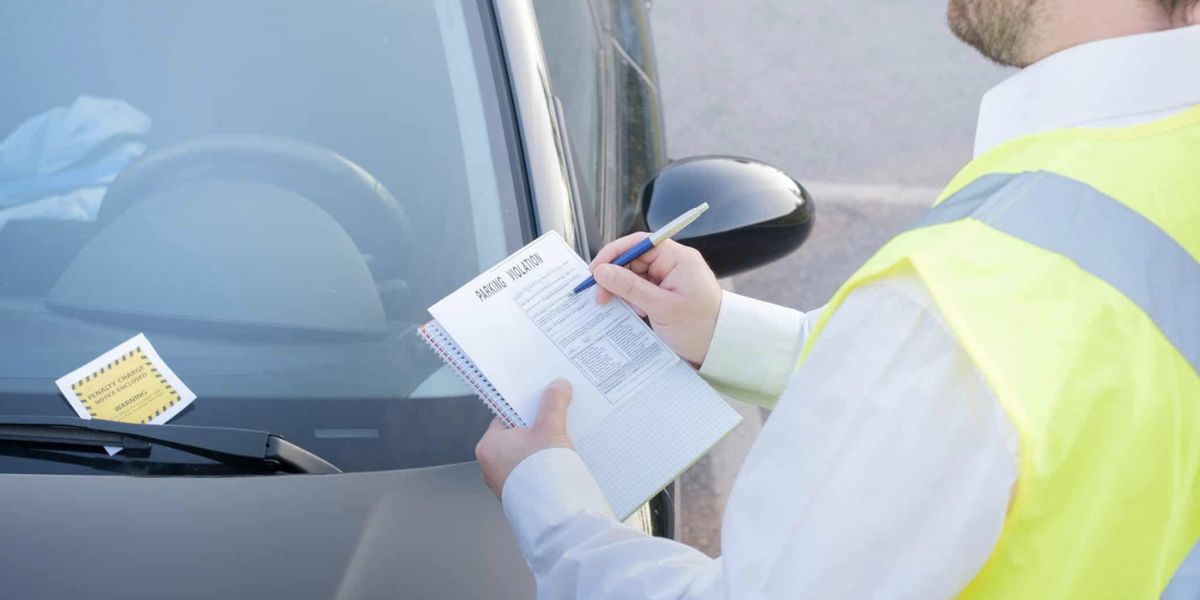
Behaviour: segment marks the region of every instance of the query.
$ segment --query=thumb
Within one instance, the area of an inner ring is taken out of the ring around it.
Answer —
[[[665,303],[670,299],[670,293],[638,275],[630,270],[611,264],[604,264],[597,266],[593,275],[599,285],[621,298],[652,314],[665,307]]]
[[[539,411],[532,429],[539,430],[545,430],[556,433],[565,433],[568,408],[572,398],[573,387],[571,383],[565,379],[560,378],[552,382],[546,389],[543,394]]]

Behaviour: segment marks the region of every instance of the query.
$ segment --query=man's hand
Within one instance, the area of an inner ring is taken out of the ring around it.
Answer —
[[[600,288],[596,299],[604,305],[615,295],[627,301],[644,317],[648,317],[654,330],[677,354],[695,365],[701,365],[706,357],[714,333],[721,302],[722,292],[713,273],[698,251],[669,240],[650,250],[624,268],[609,264],[621,254],[646,238],[647,233],[634,233],[619,239],[602,248],[591,263],[593,274]]]
[[[572,397],[572,386],[568,380],[558,379],[551,383],[543,394],[538,415],[532,427],[507,429],[498,419],[493,421],[476,446],[476,456],[481,466],[485,484],[500,498],[505,481],[518,464],[528,457],[541,450],[551,448],[574,448],[568,436],[566,425],[567,410]]]

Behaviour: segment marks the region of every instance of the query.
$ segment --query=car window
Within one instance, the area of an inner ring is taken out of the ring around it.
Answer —
[[[0,77],[5,90],[0,109],[0,394],[0,414],[73,415],[53,381],[135,334],[144,333],[163,358],[199,398],[172,423],[256,428],[277,432],[348,471],[418,467],[473,459],[473,444],[492,417],[417,336],[414,329],[428,319],[426,307],[523,244],[520,208],[500,118],[504,115],[484,37],[495,33],[477,2],[440,0],[307,2],[285,0],[185,2],[0,0]],[[51,466],[0,449],[0,471],[51,470]]]
[[[595,23],[587,1],[534,0],[533,4],[542,41],[553,92],[561,101],[579,177],[579,187],[584,203],[598,214],[603,151],[600,53]]]

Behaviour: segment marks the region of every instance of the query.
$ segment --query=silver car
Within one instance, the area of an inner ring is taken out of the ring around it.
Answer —
[[[715,208],[684,240],[717,256],[722,275],[749,268],[793,251],[812,228],[812,205],[800,186],[777,170],[742,159],[710,157],[667,166],[646,8],[641,0],[422,0],[149,2],[133,0],[0,0],[0,82],[0,367],[0,598],[529,598],[535,590],[497,501],[481,483],[472,448],[492,415],[415,335],[429,305],[542,232],[555,228],[585,256],[619,235],[666,221],[703,195]],[[53,381],[140,332],[199,398],[167,425],[127,425],[78,419]],[[651,535],[673,536],[675,512],[669,488],[629,520]]]

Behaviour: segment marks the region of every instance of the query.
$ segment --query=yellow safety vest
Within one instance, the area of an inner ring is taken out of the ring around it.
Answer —
[[[984,567],[962,593],[962,597],[1043,598],[1159,598],[1200,533],[1200,108],[1146,125],[1114,129],[1063,129],[1010,141],[972,162],[954,179],[935,206],[914,227],[890,241],[836,293],[802,352],[801,363],[820,342],[822,329],[849,293],[869,282],[899,274],[915,275],[926,287],[945,320],[1006,411],[1020,437],[1019,475],[1000,538]]]

